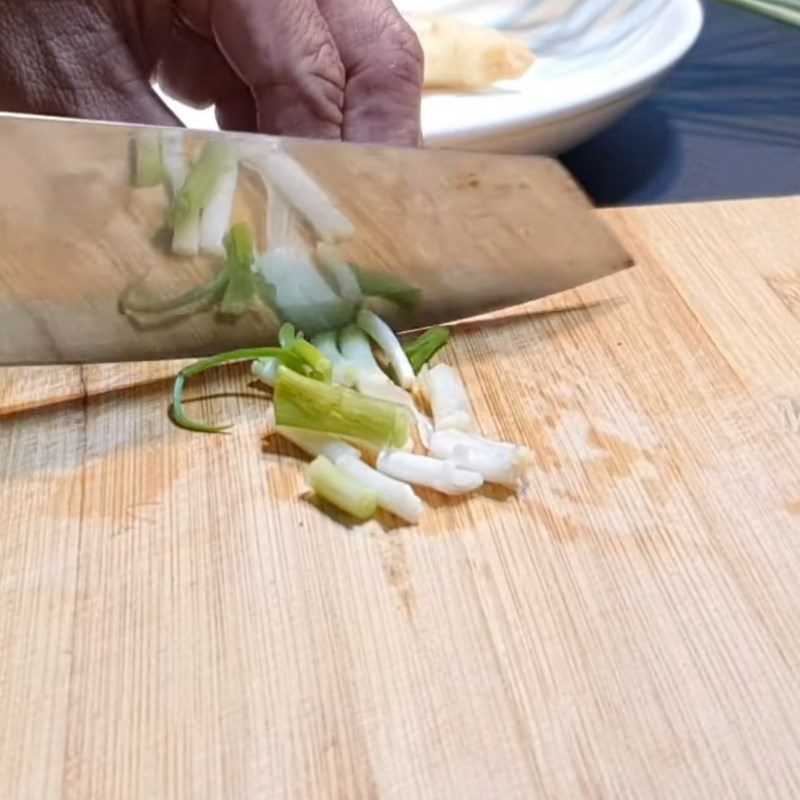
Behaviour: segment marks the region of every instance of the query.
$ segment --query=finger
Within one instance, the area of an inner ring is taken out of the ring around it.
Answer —
[[[319,6],[337,45],[348,77],[345,92],[343,138],[354,141],[414,146],[421,143],[421,91],[423,75],[423,55],[418,39],[390,0],[318,0]]]
[[[253,132],[257,130],[257,117],[254,99],[249,89],[243,85],[239,91],[227,97],[217,101],[215,113],[219,127],[224,130],[247,132]]]
[[[220,100],[237,94],[247,89],[222,55],[214,42],[194,32],[187,26],[179,22],[174,25],[168,42],[164,45],[157,73],[158,82],[166,93],[185,104],[197,108],[207,108]]]
[[[251,90],[255,99],[259,128],[262,132],[325,138],[341,138],[344,96],[345,74],[334,40],[314,0],[215,0],[212,9],[212,27],[217,43],[238,76]]]

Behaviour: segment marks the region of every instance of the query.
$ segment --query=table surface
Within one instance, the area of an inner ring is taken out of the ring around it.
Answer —
[[[800,30],[715,0],[705,0],[706,25],[694,50],[665,80],[655,94],[608,131],[567,156],[563,160],[600,205],[611,206],[785,195],[800,193]]]
[[[605,212],[639,261],[637,269],[459,330],[449,356],[464,372],[484,433],[529,443],[537,455],[536,479],[522,500],[489,491],[465,501],[436,500],[418,529],[393,529],[387,519],[354,529],[326,516],[304,496],[298,453],[263,436],[266,397],[248,389],[244,372],[223,371],[204,384],[198,414],[239,420],[232,437],[202,437],[174,429],[165,415],[173,364],[15,369],[0,374],[0,795],[5,800],[173,798],[577,798],[797,798],[800,794],[800,231],[800,198]]]

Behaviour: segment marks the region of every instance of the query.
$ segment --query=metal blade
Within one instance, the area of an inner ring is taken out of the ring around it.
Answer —
[[[276,145],[302,167],[352,225],[356,235],[336,244],[351,277],[343,281],[335,269],[318,269],[338,302],[352,290],[352,275],[359,277],[365,292],[372,292],[375,275],[389,276],[418,291],[414,309],[386,300],[366,300],[402,330],[469,317],[572,288],[632,265],[631,260],[560,164],[548,158],[383,148],[249,135],[179,131],[67,120],[3,116],[0,125],[0,364],[120,361],[200,356],[240,347],[272,344],[281,318],[295,319],[310,327],[327,325],[330,312],[298,267],[297,285],[279,287],[277,301],[287,292],[296,298],[273,307],[255,298],[248,313],[233,317],[219,314],[219,295],[201,298],[180,313],[122,313],[120,300],[135,297],[140,305],[163,303],[209,283],[225,266],[220,256],[183,258],[170,254],[171,237],[161,229],[171,200],[164,186],[131,187],[129,153],[136,138],[173,136],[190,161],[209,139],[225,141],[236,155],[275,152]],[[270,195],[260,174],[241,168],[231,220],[251,220],[261,249],[268,247],[266,221]],[[305,224],[297,233],[309,253],[321,234]]]

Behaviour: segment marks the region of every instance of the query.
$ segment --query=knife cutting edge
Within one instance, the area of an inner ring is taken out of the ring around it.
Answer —
[[[461,319],[570,289],[632,266],[632,260],[561,165],[551,158],[389,148],[242,134],[187,131],[68,120],[0,115],[0,332],[0,365],[124,361],[197,356],[274,342],[281,322],[290,321],[311,332],[342,326],[362,305],[372,307],[399,331]],[[254,263],[237,257],[237,249],[251,247],[259,254]]]

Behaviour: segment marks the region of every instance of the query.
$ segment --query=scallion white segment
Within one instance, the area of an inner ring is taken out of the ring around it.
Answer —
[[[267,385],[274,388],[277,380],[278,370],[280,366],[280,361],[276,358],[266,358],[254,361],[251,366],[251,370],[254,376]]]
[[[346,457],[337,462],[336,466],[376,495],[380,507],[413,524],[418,523],[424,513],[425,505],[408,484],[388,476],[374,469],[360,460],[352,457]]]
[[[319,456],[306,470],[306,477],[310,486],[318,495],[334,505],[359,519],[365,520],[371,518],[378,509],[378,499],[374,493],[343,471],[324,456]]]
[[[398,383],[403,389],[410,389],[415,385],[416,377],[413,369],[398,339],[390,327],[372,311],[363,308],[358,314],[357,321],[359,327],[367,333],[383,351],[392,367]]]
[[[161,131],[161,145],[162,163],[169,182],[173,199],[179,193],[184,184],[189,173],[183,142],[183,134],[179,131]]]
[[[377,469],[384,474],[401,481],[427,487],[448,495],[465,494],[480,488],[484,481],[482,475],[476,472],[459,468],[455,464],[434,458],[396,450],[389,450],[381,453],[377,461]]]
[[[431,368],[424,367],[419,377],[419,384],[431,405],[436,430],[445,430],[452,429],[467,432],[472,430],[473,422],[472,411],[465,387],[457,371],[447,364],[439,364]]]
[[[524,487],[527,475],[535,460],[532,451],[528,448],[502,442],[496,442],[454,430],[436,431],[431,440],[430,451],[436,458],[447,459],[462,468],[480,473],[488,482],[505,486],[516,491]]]
[[[381,370],[375,358],[368,338],[360,328],[354,325],[349,325],[340,332],[339,344],[342,355],[357,368],[359,381],[366,381],[377,384],[384,383],[391,383],[387,375]]]
[[[286,153],[279,144],[275,143],[269,147],[259,146],[247,153],[246,163],[258,172],[269,189],[276,189],[307,221],[314,229],[323,241],[332,242],[353,238],[355,234],[354,227],[307,172],[301,167],[299,163]]]
[[[209,255],[223,256],[225,252],[224,240],[230,227],[232,213],[238,178],[238,167],[235,163],[221,176],[210,201],[203,207],[200,226],[200,251]]]
[[[337,344],[337,333],[329,331],[318,335],[312,339],[312,344],[330,360],[333,368],[333,382],[343,386],[352,387],[356,385],[357,371],[356,367],[343,356]]]
[[[201,216],[199,213],[195,213],[185,222],[175,228],[173,233],[172,246],[172,252],[176,255],[184,257],[191,257],[195,256],[199,253],[200,237]]]
[[[294,212],[279,192],[271,190],[268,197],[267,227],[268,251],[256,259],[256,266],[267,282],[275,287],[275,303],[285,320],[292,323],[310,335],[320,331],[338,329],[351,320],[353,311],[352,304],[337,295],[320,273],[312,257],[299,241]]]
[[[338,466],[343,459],[360,459],[361,453],[357,448],[331,435],[282,426],[278,426],[277,430],[279,434],[313,457],[324,456],[334,464]]]

